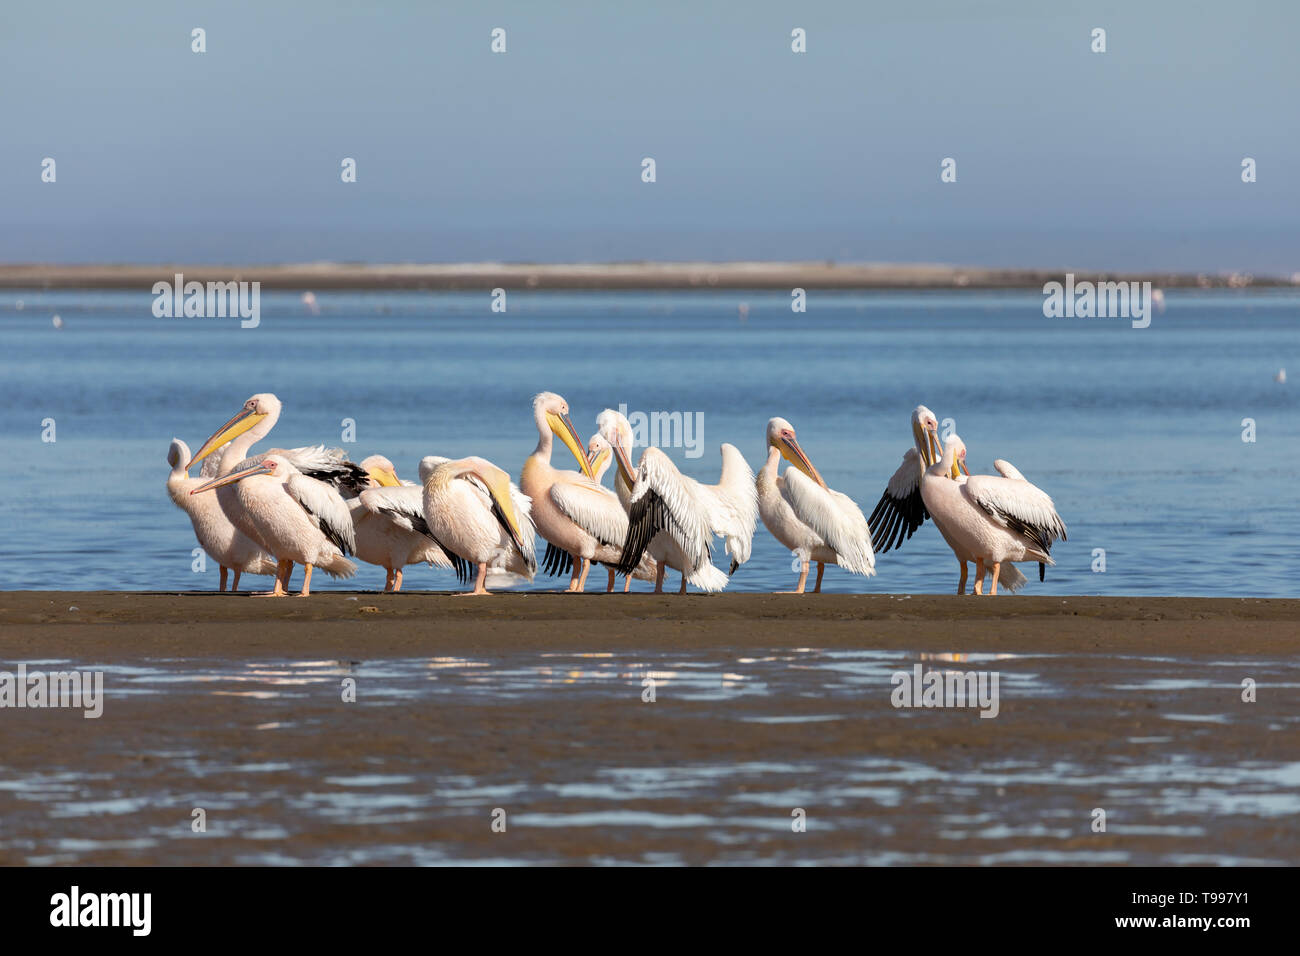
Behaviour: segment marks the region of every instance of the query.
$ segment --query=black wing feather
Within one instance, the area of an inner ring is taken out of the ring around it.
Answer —
[[[913,534],[930,516],[924,504],[919,486],[904,498],[894,498],[887,489],[882,495],[868,521],[874,551],[881,553],[901,547],[903,541],[910,538]]]

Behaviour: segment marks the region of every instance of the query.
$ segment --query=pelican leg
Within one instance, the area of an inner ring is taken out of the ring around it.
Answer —
[[[474,589],[459,593],[455,596],[485,596],[490,594],[485,585],[487,570],[487,562],[479,563]]]
[[[287,592],[287,584],[292,571],[293,562],[286,560],[278,560],[274,589],[270,592],[263,593],[261,596],[270,596],[275,597],[286,596]]]
[[[392,568],[386,568],[386,577],[384,589],[384,592],[390,592],[393,588],[393,578],[394,576]]]
[[[625,577],[625,583],[623,591],[625,593],[629,593],[632,577],[630,574]]]
[[[592,559],[582,558],[582,570],[578,582],[576,591],[581,594],[585,589],[585,583],[592,565]]]
[[[805,558],[802,562],[800,575],[796,587],[793,591],[780,591],[774,593],[786,593],[801,594],[805,593],[806,582],[810,568],[810,561]]]
[[[238,592],[241,573],[240,569],[233,569],[233,582],[231,588],[231,593]]]
[[[310,585],[313,568],[312,564],[308,563],[304,565],[304,575],[303,586],[299,596],[310,596]]]
[[[666,569],[666,564],[660,563],[657,570],[655,590],[655,593],[663,593],[663,585]]]
[[[612,568],[608,570],[608,578],[607,593],[613,593],[616,583],[616,573]]]
[[[961,570],[959,584],[957,590],[957,595],[964,595],[968,576],[968,562],[963,560],[959,560]]]
[[[394,585],[392,589],[394,593],[399,592],[401,588],[403,575],[403,571],[400,567],[394,570]]]
[[[996,596],[997,592],[997,588],[1000,571],[1000,562],[994,562],[992,568],[992,575],[990,596]]]
[[[687,590],[687,580],[685,572],[683,570],[680,587],[678,593],[680,595],[686,594]]]
[[[814,590],[814,593],[820,593],[821,585],[825,567],[824,562],[818,562],[818,567]]]
[[[574,592],[579,590],[578,583],[583,558],[574,555],[570,555],[572,562],[572,566],[571,579],[565,592]]]
[[[227,579],[227,567],[221,564],[220,569],[219,591],[223,593],[226,589]]]
[[[974,591],[974,595],[982,595],[983,591],[984,564],[983,557],[976,559]]]

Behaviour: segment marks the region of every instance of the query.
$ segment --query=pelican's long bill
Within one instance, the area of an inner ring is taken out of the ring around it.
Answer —
[[[916,445],[921,454],[924,468],[930,467],[942,458],[942,447],[937,435],[937,430],[927,429],[922,426],[920,422],[914,419],[912,424]]]
[[[823,488],[827,488],[826,483],[801,447],[793,434],[781,434],[777,440],[776,444],[782,456],[792,465],[805,474]]]
[[[583,445],[574,426],[568,416],[548,411],[546,415],[547,422],[553,433],[566,445],[580,465],[583,474],[589,478],[594,478],[594,472]]]
[[[479,466],[471,471],[486,487],[492,500],[498,517],[506,527],[515,545],[523,552],[524,548],[523,538],[512,501],[509,475],[499,468]]]
[[[239,481],[245,478],[256,475],[271,474],[273,470],[261,462],[248,468],[232,472],[224,476],[215,478],[202,485],[191,490],[189,494],[193,495]]]
[[[399,487],[401,483],[393,470],[381,467],[376,467],[368,470],[369,477],[382,487]]]
[[[266,417],[266,413],[260,413],[251,408],[245,407],[204,442],[198,451],[186,466],[187,470],[216,450],[250,429]]]
[[[610,447],[604,447],[589,457],[589,463],[592,476],[599,472],[610,455],[611,451]]]
[[[634,469],[628,456],[628,452],[620,439],[611,442],[620,472],[628,488],[632,488],[636,482]]]

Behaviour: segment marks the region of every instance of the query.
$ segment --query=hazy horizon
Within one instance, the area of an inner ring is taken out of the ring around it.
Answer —
[[[1096,3],[1080,9],[1043,10],[1028,2],[935,2],[905,9],[866,9],[847,3],[662,4],[646,8],[576,2],[549,11],[518,2],[354,9],[344,3],[139,3],[128,9],[57,1],[9,10],[0,50],[9,82],[0,85],[7,136],[0,153],[0,262],[512,262],[810,260],[943,263],[1009,268],[1292,274],[1300,269],[1300,132],[1290,118],[1300,74],[1290,43],[1300,27],[1300,9],[1275,1],[1235,9],[1201,3]],[[507,53],[490,52],[492,28],[507,30]],[[944,157],[957,159],[957,182],[939,182]],[[340,182],[342,158],[356,158],[357,182]],[[1242,158],[1257,160],[1258,182],[1241,182]],[[807,53],[790,51],[794,27],[807,30]],[[193,27],[206,30],[206,53],[190,52]],[[57,182],[40,181],[44,157],[57,160]],[[1106,29],[1106,53],[1089,50],[1094,27]],[[641,160],[655,158],[657,182],[641,182]]]

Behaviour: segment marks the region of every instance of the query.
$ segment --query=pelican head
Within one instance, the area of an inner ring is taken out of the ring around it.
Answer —
[[[948,438],[948,448],[954,452],[954,459],[951,468],[951,477],[956,480],[961,473],[969,477],[970,473],[967,469],[966,462],[967,449],[961,438],[954,433]]]
[[[931,467],[942,456],[942,448],[938,436],[938,421],[933,412],[925,406],[919,404],[912,414],[912,427],[915,443],[925,468]]]
[[[263,457],[260,462],[250,466],[213,479],[190,491],[191,496],[223,486],[238,482],[251,477],[265,475],[283,479],[298,471],[288,459],[277,453],[271,453]]]
[[[400,482],[395,472],[395,467],[391,461],[382,455],[372,455],[360,461],[360,467],[364,469],[375,484],[379,486],[399,486]]]
[[[617,461],[621,475],[629,488],[635,484],[636,477],[630,458],[634,442],[634,433],[627,417],[617,411],[607,408],[598,415],[597,422],[599,433],[610,445]]]
[[[192,459],[188,462],[187,470],[219,448],[268,419],[272,426],[280,414],[281,404],[276,395],[269,393],[258,393],[248,399],[238,413],[206,440]]]
[[[421,459],[418,468],[418,473],[421,484],[427,484],[434,471],[438,466],[448,463],[450,459],[443,457],[430,455]]]
[[[589,439],[587,450],[593,476],[598,482],[609,465],[612,454],[612,444],[598,432]]]
[[[167,456],[167,461],[173,470],[179,470],[190,458],[190,451],[186,443],[182,440],[178,438],[173,438],[171,442]],[[184,470],[188,471],[187,466]]]
[[[823,488],[828,487],[799,444],[793,427],[785,418],[773,417],[767,424],[766,434],[768,446],[777,449],[790,464],[816,482]]]
[[[548,429],[566,445],[579,463],[584,476],[593,477],[589,460],[576,431],[569,417],[569,407],[567,401],[561,396],[552,392],[543,392],[534,397],[533,404],[534,414],[539,433],[544,435]]]

